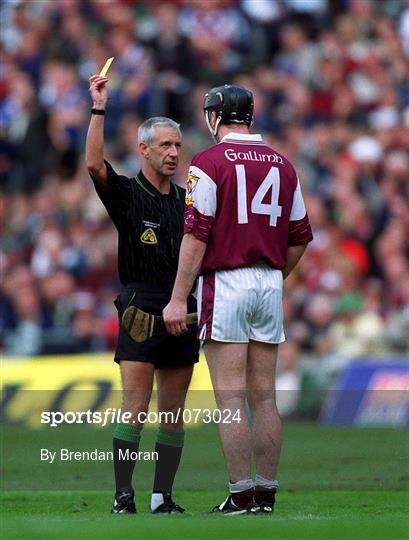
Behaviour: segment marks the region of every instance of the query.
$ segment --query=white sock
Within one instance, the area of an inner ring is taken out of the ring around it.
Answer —
[[[259,486],[265,489],[272,490],[274,489],[277,490],[279,486],[279,482],[276,480],[271,480],[261,476],[257,474],[254,482],[255,486]]]
[[[246,480],[241,480],[233,483],[229,482],[229,489],[230,493],[236,493],[247,490],[251,489],[254,487],[254,483],[252,479],[244,479]]]
[[[164,503],[164,498],[162,493],[152,493],[151,497],[151,501],[150,506],[151,511],[155,511],[160,505]]]

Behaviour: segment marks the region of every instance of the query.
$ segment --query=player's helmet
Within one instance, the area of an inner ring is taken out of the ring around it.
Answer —
[[[233,123],[242,124],[246,124],[249,128],[252,122],[254,105],[252,92],[240,86],[226,84],[225,85],[213,88],[205,95],[203,107],[208,127],[213,136],[216,136],[219,124],[229,124]],[[212,111],[216,112],[217,119],[214,129],[210,124],[210,114]]]

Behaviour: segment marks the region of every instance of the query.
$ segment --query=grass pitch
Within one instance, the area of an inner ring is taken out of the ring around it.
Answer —
[[[139,511],[137,515],[110,516],[107,512],[112,501],[112,492],[38,492],[8,493],[5,498],[4,539],[115,539],[132,538],[155,539],[260,539],[275,538],[296,540],[335,539],[349,540],[358,539],[372,539],[387,540],[408,538],[407,533],[409,522],[405,512],[409,502],[407,494],[397,492],[329,491],[290,492],[283,490],[280,494],[275,516],[227,516],[205,515],[203,509],[210,508],[225,496],[224,492],[175,492],[175,499],[189,510],[182,516],[150,516],[146,510],[149,499],[149,492],[139,493],[137,499]]]
[[[357,540],[370,539],[401,540],[409,538],[409,473],[408,469],[409,435],[408,430],[378,429],[342,429],[310,424],[288,424],[284,428],[285,441],[279,475],[281,483],[274,516],[231,516],[209,515],[208,511],[225,497],[226,473],[215,426],[187,429],[185,450],[175,488],[174,499],[188,510],[183,516],[149,515],[147,511],[153,472],[153,463],[137,464],[135,479],[138,515],[110,516],[109,511],[112,500],[112,463],[94,463],[46,464],[39,461],[39,448],[65,447],[75,449],[110,448],[110,431],[74,427],[51,430],[30,431],[19,427],[9,427],[3,430],[3,481],[1,534],[4,539],[115,539],[119,538],[168,539],[242,539]],[[142,449],[153,449],[155,430],[147,429],[142,438]]]

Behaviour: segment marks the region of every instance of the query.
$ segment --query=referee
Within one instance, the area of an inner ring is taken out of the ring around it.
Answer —
[[[97,192],[118,232],[118,266],[121,291],[115,302],[120,317],[127,306],[134,305],[147,312],[159,315],[169,301],[177,269],[179,250],[183,234],[185,190],[170,181],[176,170],[181,146],[181,134],[178,124],[167,118],[160,117],[147,119],[138,129],[138,146],[143,159],[142,170],[133,178],[118,175],[104,157],[104,117],[108,96],[106,76],[92,75],[90,79],[90,93],[93,103],[86,143],[86,163]],[[123,410],[133,413],[129,424],[119,424],[115,427],[113,443],[116,490],[112,513],[135,513],[134,492],[132,488],[132,478],[135,461],[122,458],[129,453],[138,451],[143,424],[139,420],[138,414],[147,412],[152,392],[155,373],[158,392],[158,411],[173,412],[175,417],[178,409],[183,408],[194,365],[198,360],[199,343],[196,337],[197,328],[193,326],[179,338],[165,333],[153,336],[145,342],[137,344],[120,328],[114,361],[120,365],[123,393]],[[171,495],[174,478],[179,465],[184,441],[183,418],[176,423],[160,423],[156,441],[157,457],[150,509],[154,513],[183,513],[183,509],[173,502]],[[195,298],[189,297],[189,310],[196,311]],[[172,415],[161,415],[169,420]]]

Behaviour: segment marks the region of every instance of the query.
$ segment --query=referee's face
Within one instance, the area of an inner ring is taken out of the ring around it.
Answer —
[[[178,163],[181,146],[181,139],[177,131],[171,127],[157,126],[155,129],[155,136],[151,144],[147,145],[142,150],[143,157],[147,160],[152,168],[159,174],[165,176],[171,176],[175,173]]]

